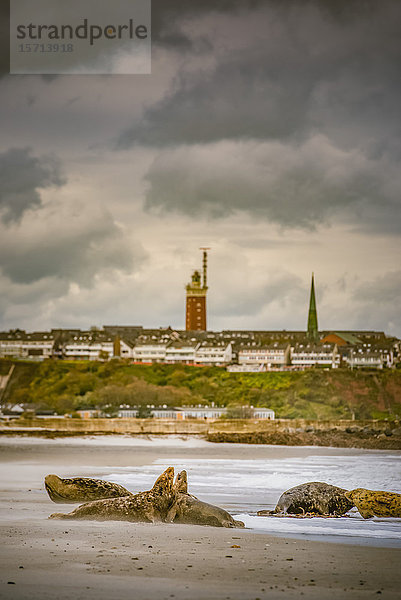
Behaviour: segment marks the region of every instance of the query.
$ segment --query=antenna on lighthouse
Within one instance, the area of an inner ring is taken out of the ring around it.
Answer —
[[[203,252],[203,288],[206,289],[207,289],[207,251],[211,249],[208,247],[202,247],[200,248]]]

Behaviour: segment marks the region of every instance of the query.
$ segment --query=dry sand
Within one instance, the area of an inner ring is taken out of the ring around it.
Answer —
[[[104,465],[118,466],[148,464],[160,457],[160,447],[133,450],[120,441],[116,446],[102,446],[100,441],[49,442],[37,443],[26,440],[0,440],[1,493],[0,500],[1,553],[0,598],[15,599],[132,599],[136,600],[183,599],[235,600],[289,598],[400,598],[401,582],[399,571],[400,549],[346,545],[275,537],[246,530],[163,524],[102,523],[46,520],[51,512],[68,512],[73,506],[56,505],[50,502],[43,488],[43,476],[49,472],[97,476]],[[206,456],[212,449],[206,445],[202,448],[188,448],[181,452],[185,468],[185,455]],[[219,447],[224,457],[248,451],[238,447],[212,446],[214,459]],[[260,448],[258,458],[269,450]]]

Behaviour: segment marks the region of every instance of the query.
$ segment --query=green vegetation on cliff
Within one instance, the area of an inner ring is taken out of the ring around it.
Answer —
[[[304,372],[228,373],[223,369],[212,367],[197,368],[180,365],[157,365],[150,366],[129,364],[123,361],[99,362],[71,362],[50,360],[42,363],[31,363],[16,361],[13,375],[2,402],[32,404],[38,409],[51,409],[61,414],[89,407],[106,407],[111,415],[122,405],[141,407],[146,413],[146,406],[175,406],[205,404],[232,406],[241,405],[266,406],[274,410],[278,418],[336,419],[341,418],[372,419],[397,418],[401,416],[401,371],[361,371],[312,369]],[[0,359],[0,374],[6,374],[12,362]]]

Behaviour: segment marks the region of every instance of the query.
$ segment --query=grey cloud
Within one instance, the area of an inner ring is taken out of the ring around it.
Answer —
[[[128,272],[136,270],[145,259],[145,253],[140,245],[132,246],[125,237],[124,233],[106,210],[90,206],[71,204],[67,207],[60,204],[52,204],[38,211],[34,218],[25,220],[19,225],[4,230],[0,240],[1,270],[12,282],[22,284],[37,282],[45,278],[52,278],[78,284],[84,287],[90,287],[95,277],[101,273],[105,276],[117,270]]]
[[[179,147],[161,152],[156,158],[146,176],[148,184],[146,203],[148,209],[158,209],[211,218],[222,218],[238,212],[242,212],[288,227],[315,228],[318,224],[336,221],[353,223],[355,228],[398,233],[398,224],[401,211],[398,192],[401,186],[401,176],[395,165],[383,161],[377,162],[370,160],[359,151],[343,151],[332,145],[328,139],[322,136],[316,136],[302,144],[289,145],[278,142],[222,142],[214,144]]]
[[[353,307],[349,314],[354,315],[355,327],[363,329],[376,329],[383,330],[390,335],[401,335],[400,328],[401,317],[400,304],[399,300],[401,296],[401,270],[396,270],[383,273],[382,275],[369,281],[365,281],[356,286],[351,297],[350,307]]]
[[[383,304],[392,305],[397,312],[399,312],[399,303],[401,296],[401,270],[385,273],[374,280],[364,282],[357,286],[353,293],[353,298],[359,302],[371,304],[381,308],[382,310]]]
[[[69,285],[68,281],[52,277],[39,279],[33,282],[25,283],[12,282],[6,275],[0,273],[0,286],[3,291],[2,298],[2,302],[4,309],[13,306],[25,306],[31,304],[41,303],[52,300],[68,293]]]
[[[299,127],[306,109],[305,96],[297,87],[297,81],[288,82],[287,94],[271,81],[263,80],[257,85],[257,76],[252,68],[248,68],[238,69],[238,62],[234,57],[232,64],[221,67],[214,73],[211,82],[209,74],[200,75],[196,81],[164,99],[154,106],[147,109],[143,119],[121,134],[117,144],[118,148],[125,149],[137,143],[157,146],[184,143],[200,143],[229,138],[280,138],[288,136]],[[300,82],[300,88],[307,86],[307,82]]]
[[[215,296],[213,308],[213,314],[217,317],[227,318],[227,316],[236,317],[247,317],[250,315],[256,316],[261,314],[264,310],[271,310],[273,306],[283,309],[291,305],[295,305],[306,306],[307,290],[303,281],[298,276],[284,271],[283,273],[271,273],[267,281],[259,282],[248,282],[247,286],[238,294],[238,282],[229,280],[224,282],[224,286],[220,284],[224,291],[223,293],[215,291]]]
[[[40,190],[53,186],[62,186],[65,182],[61,174],[59,162],[53,157],[35,157],[30,148],[12,148],[0,154],[0,216],[5,223],[20,219],[26,210],[39,207],[41,203]]]
[[[235,10],[222,16],[218,11],[228,10],[226,2],[207,13],[189,9],[185,15],[172,21],[195,40],[206,35],[214,48],[202,60],[184,61],[167,95],[146,107],[144,114],[119,136],[117,147],[126,149],[134,145],[151,146],[160,150],[146,177],[148,184],[146,207],[210,218],[223,217],[241,211],[286,227],[313,228],[323,223],[347,222],[359,231],[399,233],[401,183],[398,163],[401,156],[399,107],[401,103],[399,26],[401,18],[401,4],[389,0],[379,3],[309,2],[301,6],[296,2],[235,5]]]
[[[193,39],[182,27],[182,22],[191,19],[197,18],[205,14],[232,14],[254,10],[260,7],[270,7],[281,12],[290,10],[300,5],[299,0],[283,0],[279,3],[275,0],[202,0],[202,3],[197,0],[152,0],[152,40],[153,44],[181,51],[188,51],[193,49]],[[360,0],[310,0],[303,4],[302,8],[315,7],[323,14],[340,23],[346,21],[360,18],[361,13],[374,10],[375,0],[366,0],[362,5]]]
[[[245,4],[245,10],[229,13],[219,19],[217,10],[203,13],[192,12],[193,27],[186,27],[194,40],[210,24],[209,42],[213,45],[210,54],[215,62],[197,70],[182,68],[168,95],[147,108],[141,121],[136,121],[119,136],[118,148],[128,148],[134,144],[169,145],[184,143],[199,143],[231,138],[283,139],[307,135],[310,130],[329,133],[339,142],[341,136],[347,144],[375,139],[383,144],[387,134],[394,135],[394,119],[399,122],[401,56],[399,38],[401,7],[397,2],[385,1],[378,3],[359,4],[338,2],[339,10],[329,10],[335,4],[322,2],[297,3],[288,1],[284,7],[277,2]],[[185,16],[185,12],[181,20],[185,28]],[[176,27],[180,21],[176,15]]]
[[[164,0],[152,0],[152,44],[172,49],[175,51],[184,52],[192,51],[194,47],[194,40],[182,27],[182,21],[191,18],[213,11],[225,13],[235,11],[242,7],[242,9],[258,5],[265,0],[204,0],[200,3],[199,0],[169,0],[168,3]]]

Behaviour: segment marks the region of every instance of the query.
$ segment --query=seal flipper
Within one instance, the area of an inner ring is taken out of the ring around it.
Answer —
[[[157,522],[161,522],[161,518],[157,519],[154,513],[155,512],[146,511],[144,514],[144,515],[149,521],[149,522],[153,523]]]
[[[370,511],[365,509],[365,510],[357,506],[357,509],[360,514],[363,518],[364,519],[369,519],[374,517],[375,516],[374,513]]]
[[[173,522],[175,517],[176,517],[178,510],[177,503],[175,502],[171,508],[169,510],[166,517],[166,522],[171,523]]]
[[[245,528],[245,524],[242,521],[234,520],[234,526],[240,528]]]

